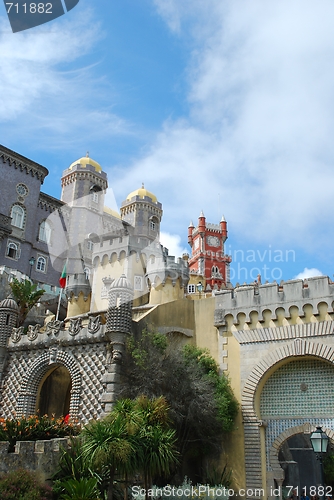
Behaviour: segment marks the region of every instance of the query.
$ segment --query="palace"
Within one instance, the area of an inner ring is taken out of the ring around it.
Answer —
[[[1,207],[1,264],[24,277],[30,274],[29,259],[35,257],[31,276],[33,280],[55,285],[65,264],[67,273],[66,293],[68,300],[67,318],[61,321],[52,316],[46,318],[44,325],[29,325],[26,333],[16,324],[17,304],[8,297],[0,303],[0,345],[1,415],[30,414],[39,409],[44,413],[67,414],[80,418],[83,422],[106,415],[112,408],[120,388],[123,357],[127,337],[148,328],[175,338],[181,344],[189,342],[209,349],[222,371],[228,375],[241,408],[233,431],[225,437],[222,463],[233,469],[233,489],[247,489],[247,498],[281,497],[284,485],[309,486],[320,484],[320,468],[310,447],[309,435],[318,425],[334,440],[334,283],[327,277],[261,284],[260,280],[247,285],[233,287],[229,280],[230,256],[225,254],[224,245],[227,238],[227,225],[224,218],[217,224],[208,223],[201,212],[196,228],[191,222],[187,232],[192,254],[175,259],[160,245],[160,228],[163,212],[157,197],[143,186],[127,195],[118,213],[105,207],[104,200],[107,178],[100,165],[87,156],[76,161],[63,172],[61,200],[56,200],[39,191],[47,169],[5,148],[0,148],[1,170],[8,183]]]

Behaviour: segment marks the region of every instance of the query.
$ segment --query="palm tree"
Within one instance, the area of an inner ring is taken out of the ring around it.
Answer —
[[[178,463],[178,452],[175,447],[176,439],[176,433],[174,429],[170,428],[169,413],[169,407],[165,398],[161,396],[155,399],[150,399],[145,396],[141,396],[136,401],[137,409],[141,416],[141,426],[137,435],[138,444],[139,466],[143,473],[144,483],[146,494],[146,499],[148,500],[148,490],[155,475],[163,476],[169,474],[172,467]]]
[[[128,476],[138,471],[142,472],[146,491],[146,498],[148,498],[148,489],[153,477],[157,475],[162,476],[169,473],[171,468],[178,460],[178,453],[175,447],[175,431],[170,426],[168,414],[169,408],[166,400],[162,397],[150,400],[145,395],[133,400],[126,399],[118,401],[109,416],[105,420],[91,422],[83,431],[83,452],[85,456],[90,458],[93,469],[103,476],[109,475],[108,500],[113,500],[113,484],[116,472],[125,476],[125,498],[127,498],[127,482]]]
[[[144,485],[146,492],[146,499],[148,499],[148,490],[152,483],[152,479],[156,476],[165,476],[170,473],[171,467],[178,462],[178,454],[175,447],[176,438],[174,429],[165,429],[160,426],[147,426],[142,428],[139,434],[139,439],[141,444],[139,453],[141,469],[143,473]]]
[[[43,294],[44,294],[44,290],[37,290],[37,285],[32,283],[31,281],[27,279],[23,281],[19,281],[18,279],[14,278],[10,285],[13,297],[17,303],[19,308],[18,321],[18,326],[22,326],[29,312],[32,308],[38,301]]]
[[[108,496],[108,500],[112,500],[113,496],[113,484],[116,471],[121,473],[126,468],[134,452],[133,444],[127,433],[126,423],[122,417],[119,416],[110,420],[93,421],[85,427],[83,431],[84,440],[83,445],[83,452],[86,457],[89,457],[94,468],[102,471],[103,476],[106,470],[109,476]]]

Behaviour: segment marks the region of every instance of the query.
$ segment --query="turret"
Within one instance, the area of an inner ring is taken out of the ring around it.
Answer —
[[[6,358],[8,340],[14,327],[18,326],[17,325],[18,313],[18,307],[16,303],[13,299],[5,299],[0,302],[0,380],[1,380]]]
[[[194,226],[192,221],[191,221],[188,227],[188,243],[192,248],[193,240],[193,232]]]
[[[120,211],[122,219],[133,227],[133,233],[136,237],[147,238],[148,243],[160,239],[160,225],[163,212],[161,203],[158,201],[156,196],[145,188],[143,183],[141,188],[130,193],[122,203]]]
[[[225,219],[224,215],[223,215],[220,222],[220,226],[222,234],[222,237],[224,244],[227,239],[228,235],[227,228],[227,223]]]
[[[205,232],[206,224],[206,219],[202,210],[201,213],[198,219],[198,229],[199,233],[203,236]]]
[[[120,278],[116,279],[110,286],[109,291],[109,302],[107,314],[106,335],[110,343],[106,347],[107,351],[106,355],[107,361],[108,371],[104,376],[103,381],[105,385],[105,392],[102,397],[102,400],[105,405],[104,414],[106,414],[112,410],[113,405],[117,399],[120,387],[122,366],[122,359],[124,355],[127,336],[131,334],[132,326],[132,308],[134,293],[133,289],[129,281],[124,274]]]
[[[81,269],[81,272],[74,274],[68,275],[67,280],[65,291],[66,295],[68,299],[68,303],[67,318],[83,314],[89,312],[90,308],[91,287],[88,274]],[[79,261],[78,264],[82,265],[81,261]]]
[[[227,239],[227,224],[223,215],[219,224],[208,223],[202,211],[198,220],[198,226],[191,229],[192,245],[192,254],[189,260],[190,280],[190,285],[197,286],[198,280],[205,281],[205,291],[225,289],[229,284],[229,265],[232,258],[224,253],[224,244]],[[188,241],[189,239],[190,230],[188,227]]]

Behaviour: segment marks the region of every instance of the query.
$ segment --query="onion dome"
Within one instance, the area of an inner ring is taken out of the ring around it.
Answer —
[[[0,302],[0,309],[10,309],[16,311],[18,311],[18,306],[14,299],[8,298],[6,298]]]
[[[90,165],[95,168],[95,171],[99,173],[102,172],[102,168],[99,163],[89,157],[89,153],[87,152],[86,156],[79,159],[75,161],[70,165],[69,170],[71,170],[74,166],[78,165],[84,168],[88,165]]]
[[[127,196],[126,200],[129,201],[134,197],[138,196],[143,199],[145,198],[143,197],[148,197],[152,199],[152,202],[157,203],[157,197],[152,193],[146,189],[145,188],[143,183],[142,186],[142,187],[132,192]]]

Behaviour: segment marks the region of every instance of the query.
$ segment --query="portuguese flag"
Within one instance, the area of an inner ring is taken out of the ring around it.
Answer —
[[[65,288],[66,284],[66,262],[63,269],[63,270],[61,274],[61,276],[59,280],[59,283],[61,288]]]

